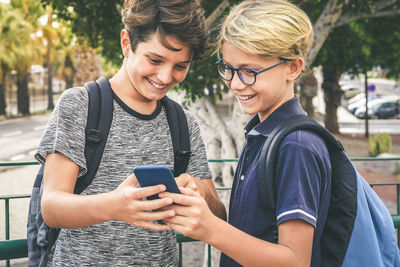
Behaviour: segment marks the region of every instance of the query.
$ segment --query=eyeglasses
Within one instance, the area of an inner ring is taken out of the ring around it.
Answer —
[[[244,84],[249,85],[253,85],[256,81],[256,79],[257,75],[261,73],[271,69],[289,60],[285,59],[281,59],[281,61],[270,66],[262,69],[260,70],[255,70],[247,68],[235,68],[229,65],[224,63],[222,59],[219,59],[215,64],[218,72],[222,79],[226,80],[227,81],[231,81],[233,78],[235,70],[236,71],[240,79]]]

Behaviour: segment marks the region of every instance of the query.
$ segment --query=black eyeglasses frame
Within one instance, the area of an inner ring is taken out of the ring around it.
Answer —
[[[288,59],[280,58],[282,60],[272,65],[267,67],[260,70],[256,70],[248,68],[236,68],[229,65],[223,62],[223,58],[214,63],[217,70],[217,71],[223,80],[230,81],[233,79],[234,74],[235,70],[239,78],[244,84],[248,85],[252,85],[256,83],[256,81],[257,75],[261,73],[271,69],[279,65],[288,61],[290,61]],[[254,81],[253,83],[249,83],[245,82],[240,73],[240,70],[245,70],[254,74]],[[222,64],[226,67],[231,70],[232,74],[231,78],[227,79],[223,76],[221,74],[219,70],[218,69],[218,65],[219,65]]]

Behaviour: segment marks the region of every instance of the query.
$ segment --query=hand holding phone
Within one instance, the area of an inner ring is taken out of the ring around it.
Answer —
[[[146,166],[139,166],[134,168],[134,173],[141,187],[151,186],[155,185],[164,184],[167,192],[176,193],[180,193],[179,189],[176,183],[171,169],[163,165],[148,165]],[[150,196],[146,198],[150,200],[155,199],[159,199],[158,194]]]

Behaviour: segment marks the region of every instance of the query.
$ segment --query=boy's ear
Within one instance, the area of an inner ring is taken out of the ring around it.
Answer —
[[[127,58],[129,55],[130,45],[130,41],[128,31],[125,29],[124,28],[121,32],[121,35],[120,40],[122,52],[125,58]]]
[[[298,58],[294,60],[288,61],[289,68],[288,71],[288,79],[291,81],[293,81],[297,79],[301,73],[302,70],[304,65],[304,59],[301,57]]]

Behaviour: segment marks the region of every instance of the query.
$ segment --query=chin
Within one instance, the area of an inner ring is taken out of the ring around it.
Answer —
[[[257,111],[251,110],[245,107],[244,108],[241,104],[241,108],[242,112],[248,115],[253,115],[257,113]]]

